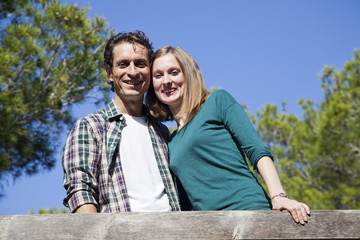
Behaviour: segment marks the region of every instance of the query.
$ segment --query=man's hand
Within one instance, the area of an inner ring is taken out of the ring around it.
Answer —
[[[279,211],[285,210],[289,211],[289,212],[292,216],[295,222],[299,223],[303,225],[306,223],[310,214],[310,209],[306,204],[290,199],[282,197],[278,196],[280,197],[276,197],[271,200],[273,208],[273,210],[281,210]]]

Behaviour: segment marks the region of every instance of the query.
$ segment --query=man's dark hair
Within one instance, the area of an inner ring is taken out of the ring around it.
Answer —
[[[110,38],[107,43],[105,47],[104,54],[104,67],[107,73],[111,72],[113,67],[113,50],[116,45],[123,42],[133,44],[137,43],[145,47],[148,51],[149,62],[151,66],[153,54],[154,53],[152,44],[149,40],[149,39],[145,34],[144,32],[137,30],[133,31],[135,32],[127,32],[119,33]],[[112,91],[114,91],[113,83],[109,82],[112,86]]]

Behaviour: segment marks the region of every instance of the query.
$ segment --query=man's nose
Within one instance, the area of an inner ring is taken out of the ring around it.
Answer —
[[[139,72],[136,66],[132,63],[129,65],[128,71],[128,75],[131,77],[135,77],[139,75]]]

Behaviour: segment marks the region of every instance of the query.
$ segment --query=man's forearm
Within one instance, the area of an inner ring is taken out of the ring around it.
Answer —
[[[83,205],[78,208],[77,209],[75,212],[76,213],[97,213],[97,209],[95,205],[93,204],[85,204]]]

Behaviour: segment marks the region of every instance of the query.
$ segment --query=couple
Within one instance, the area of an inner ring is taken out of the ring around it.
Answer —
[[[282,187],[272,159],[272,154],[263,144],[241,106],[225,90],[218,90],[210,93],[206,90],[200,70],[192,57],[180,48],[165,46],[153,53],[152,46],[145,34],[140,31],[117,34],[107,42],[104,53],[104,65],[115,96],[108,106],[77,121],[70,134],[62,152],[62,160],[64,171],[64,186],[68,193],[63,203],[73,212],[79,213],[94,212],[129,212],[192,210],[260,210],[272,209],[289,211],[295,221],[304,224],[310,211],[307,205],[288,198]],[[270,198],[249,169],[246,158],[248,158],[252,167],[262,176],[268,188]],[[170,139],[168,129],[159,122],[173,119],[177,122],[178,128]],[[142,103],[146,91],[146,108]]]

